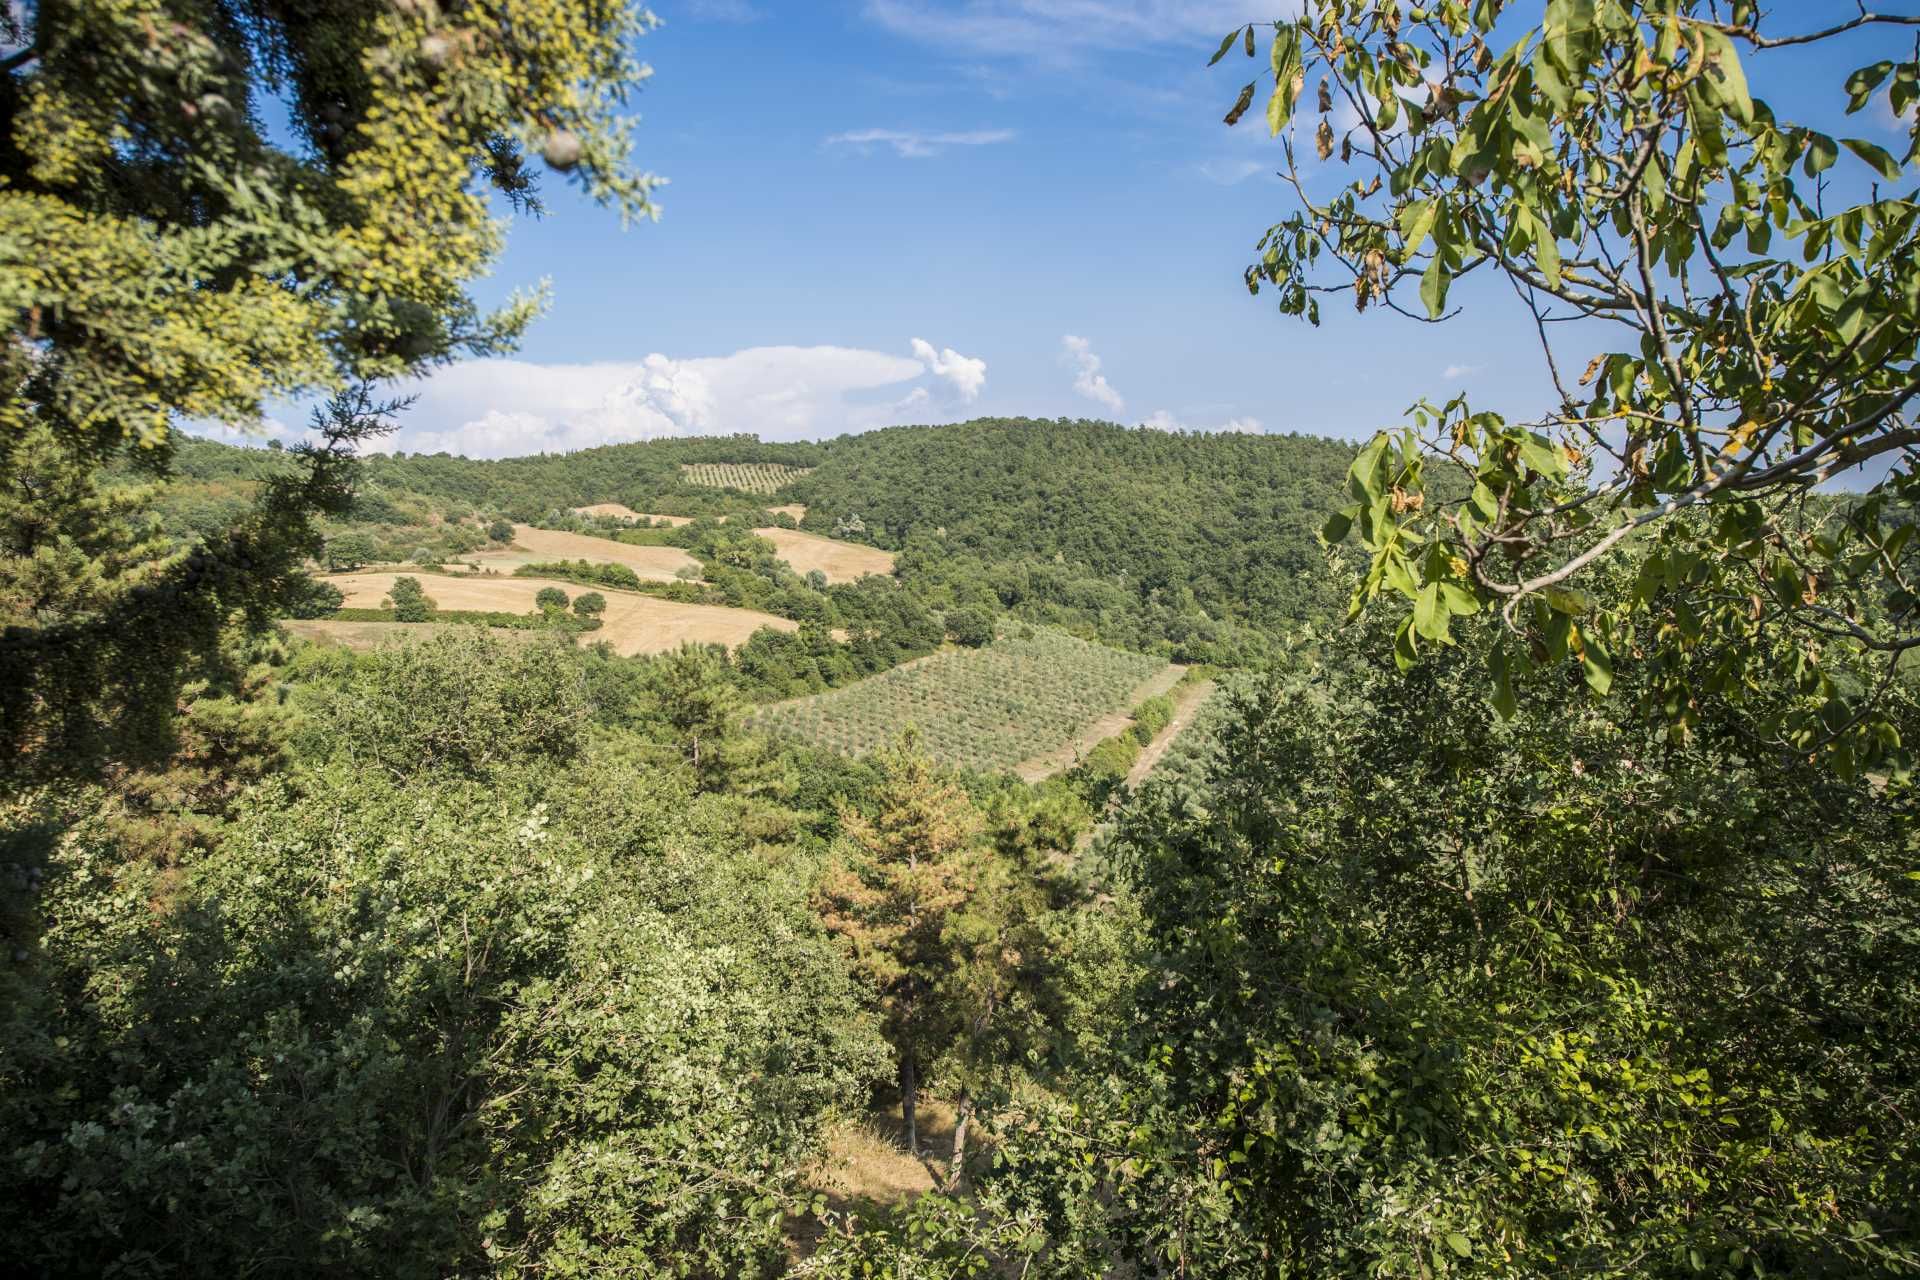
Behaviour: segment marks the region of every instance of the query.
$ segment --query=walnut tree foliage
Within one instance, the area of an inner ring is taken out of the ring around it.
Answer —
[[[0,620],[8,697],[0,730],[15,768],[87,772],[106,736],[136,755],[173,682],[235,611],[269,612],[290,569],[317,551],[307,519],[342,498],[351,434],[303,452],[310,483],[289,479],[240,528],[206,535],[195,550],[142,536],[140,493],[101,480],[102,468],[129,456],[150,475],[163,475],[182,421],[254,422],[272,397],[341,392],[453,358],[505,350],[538,310],[535,295],[483,314],[467,288],[498,256],[504,231],[489,202],[537,208],[532,154],[626,216],[650,216],[653,179],[629,170],[623,99],[647,74],[632,45],[654,20],[639,6],[554,0],[356,0],[318,5],[255,0],[42,0],[8,9],[0,81],[0,501]],[[375,403],[349,404],[364,439]],[[48,578],[84,582],[85,591],[47,591]]]
[[[1891,721],[1875,709],[1904,651],[1920,642],[1912,502],[1920,290],[1912,180],[1920,72],[1907,31],[1920,17],[1871,12],[1864,4],[1789,6],[1742,0],[1433,0],[1310,0],[1299,19],[1275,24],[1262,73],[1273,81],[1265,116],[1273,133],[1317,112],[1314,147],[1339,179],[1330,197],[1310,195],[1288,144],[1286,171],[1300,206],[1263,236],[1247,285],[1276,290],[1282,310],[1317,322],[1323,296],[1349,293],[1356,306],[1444,320],[1453,282],[1472,274],[1509,284],[1535,327],[1555,397],[1527,422],[1473,409],[1465,396],[1414,406],[1408,427],[1376,438],[1352,467],[1350,504],[1327,524],[1328,540],[1356,537],[1371,566],[1352,603],[1394,610],[1402,665],[1452,640],[1455,619],[1493,609],[1504,624],[1488,641],[1496,704],[1509,709],[1515,675],[1540,664],[1573,663],[1602,695],[1622,653],[1649,654],[1655,668],[1642,693],[1681,734],[1697,725],[1703,693],[1735,697],[1760,682],[1772,635],[1793,637],[1786,658],[1794,692],[1754,716],[1754,733],[1777,748],[1846,770],[1902,755]],[[1833,136],[1779,115],[1764,95],[1833,44],[1865,64],[1823,90],[1848,112],[1883,111],[1908,120],[1904,155],[1857,136]],[[1636,581],[1614,594],[1592,590],[1593,566],[1629,540],[1648,544]],[[1681,683],[1684,654],[1715,653],[1704,690]],[[1823,502],[1816,491],[1832,480],[1867,486],[1859,500]],[[1257,46],[1251,26],[1224,40],[1215,61]],[[1250,84],[1227,117],[1232,124],[1253,104]]]

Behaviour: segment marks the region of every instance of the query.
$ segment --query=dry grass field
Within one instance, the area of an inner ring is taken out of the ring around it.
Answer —
[[[806,504],[795,503],[769,507],[766,510],[771,514],[777,515],[783,513],[789,515],[797,522],[802,521],[807,513],[808,508]]]
[[[773,542],[779,555],[797,572],[803,575],[814,569],[823,570],[830,582],[845,582],[870,574],[891,575],[895,559],[892,553],[858,544],[844,542],[814,534],[775,527],[754,529],[754,533]]]
[[[598,537],[537,528],[516,523],[514,544],[504,549],[478,552],[458,559],[504,570],[530,563],[583,559],[593,563],[625,564],[644,580],[667,582],[675,580],[677,570],[688,565],[698,571],[700,562],[679,548],[629,545]]]
[[[585,516],[606,516],[635,522],[646,521],[657,523],[663,521],[676,527],[693,522],[691,517],[660,515],[635,511],[621,503],[606,502],[573,508],[574,513]]]
[[[763,626],[791,632],[799,629],[796,622],[753,610],[671,602],[643,595],[539,578],[419,574],[419,578],[428,596],[442,609],[525,613],[535,609],[534,598],[542,587],[559,587],[571,598],[596,589],[608,600],[602,627],[585,635],[589,643],[605,641],[623,656],[669,651],[688,641],[738,646]],[[384,572],[334,575],[325,578],[342,591],[348,608],[379,608],[397,574]]]

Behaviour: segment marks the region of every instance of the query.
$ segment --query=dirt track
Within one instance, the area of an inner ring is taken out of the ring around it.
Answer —
[[[1124,731],[1132,719],[1132,709],[1148,699],[1167,692],[1180,680],[1188,668],[1178,664],[1170,664],[1131,691],[1123,707],[1091,723],[1072,739],[1049,751],[1021,763],[1014,771],[1027,783],[1036,783],[1071,767],[1097,744]]]

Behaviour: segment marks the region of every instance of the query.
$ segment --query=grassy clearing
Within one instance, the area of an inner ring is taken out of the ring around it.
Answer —
[[[814,469],[767,463],[736,464],[732,463],[682,464],[681,470],[688,483],[705,487],[730,488],[751,493],[771,495],[787,484],[809,473]]]
[[[1111,711],[1128,707],[1130,694],[1143,682],[1166,666],[1163,659],[1118,651],[1055,631],[1038,631],[1028,638],[1003,638],[978,650],[949,650],[839,690],[765,708],[752,718],[757,727],[857,756],[881,747],[909,725],[918,727],[926,749],[943,763],[986,771],[1005,770],[1070,740]]]
[[[868,575],[892,575],[896,558],[892,553],[860,544],[845,542],[819,535],[776,527],[756,528],[753,533],[773,543],[780,558],[802,575],[816,569],[825,573],[830,582],[844,582]]]

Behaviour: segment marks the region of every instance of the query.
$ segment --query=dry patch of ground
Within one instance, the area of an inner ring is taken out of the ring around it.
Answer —
[[[698,572],[701,563],[677,547],[635,546],[598,537],[515,524],[513,545],[502,549],[478,552],[457,558],[487,567],[508,569],[530,563],[584,559],[590,562],[620,564],[631,568],[641,579],[666,582],[675,580],[677,570],[690,566]]]
[[[830,582],[846,582],[868,574],[892,575],[895,558],[892,553],[859,544],[844,542],[814,534],[775,527],[754,529],[753,533],[773,543],[780,558],[802,575],[816,569],[823,571]]]
[[[830,1214],[899,1205],[945,1185],[951,1158],[956,1115],[949,1104],[923,1095],[916,1111],[921,1150],[917,1156],[906,1151],[904,1123],[899,1105],[865,1118],[844,1120],[828,1134],[826,1153],[805,1175],[805,1186],[826,1196]],[[808,1217],[788,1220],[788,1245],[794,1258],[809,1256],[817,1247],[824,1233],[819,1220]]]
[[[798,522],[803,520],[809,508],[804,504],[795,503],[769,507],[767,511],[771,514],[777,515],[783,513],[788,515]]]
[[[422,574],[418,576],[428,596],[442,609],[526,613],[535,609],[535,595],[544,587],[558,587],[572,597],[597,589],[608,601],[601,628],[585,634],[587,643],[607,642],[621,655],[666,652],[687,641],[738,646],[763,626],[791,632],[799,629],[796,622],[753,610],[674,602],[644,595],[533,577]],[[359,573],[330,576],[326,579],[342,591],[348,608],[379,608],[397,573]]]
[[[1097,744],[1123,732],[1132,721],[1132,708],[1149,699],[1168,692],[1180,679],[1188,668],[1179,664],[1170,664],[1139,685],[1129,694],[1124,708],[1108,714],[1088,725],[1072,739],[1045,753],[1022,762],[1014,771],[1027,783],[1037,783],[1071,767]]]

